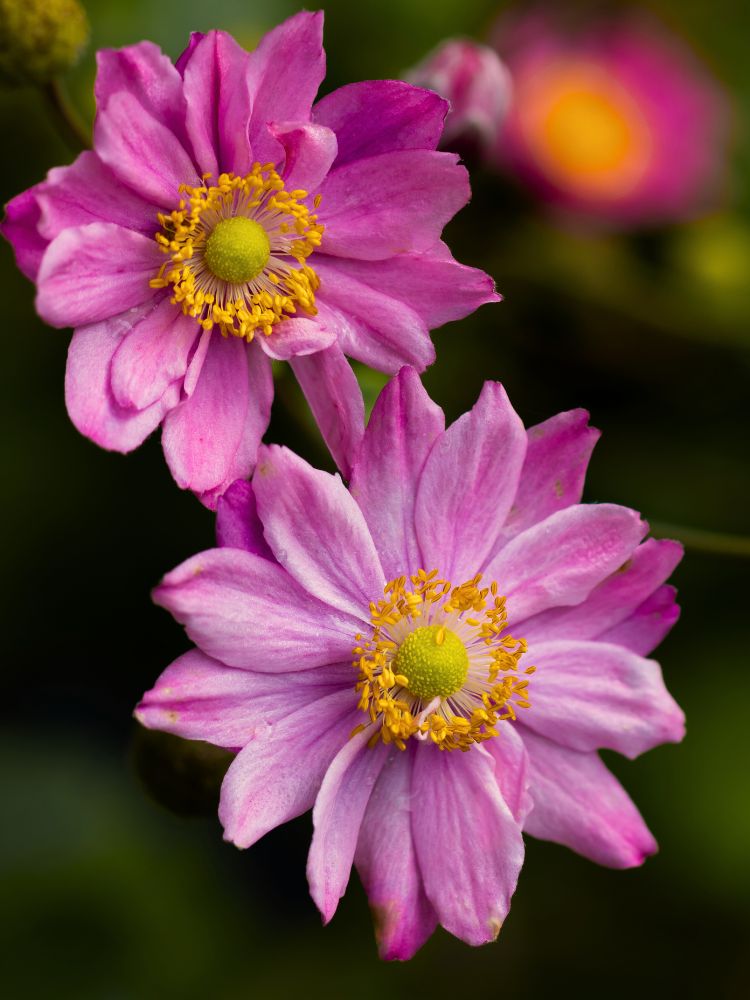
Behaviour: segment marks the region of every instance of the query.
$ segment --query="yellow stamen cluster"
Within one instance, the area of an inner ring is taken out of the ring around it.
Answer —
[[[369,605],[373,631],[371,637],[356,636],[354,665],[359,671],[356,689],[360,696],[358,707],[368,714],[370,721],[355,728],[355,733],[375,726],[370,742],[373,746],[380,740],[404,750],[409,737],[432,740],[441,750],[466,750],[497,735],[496,725],[501,721],[516,718],[516,708],[529,708],[528,677],[536,668],[528,666],[520,678],[516,673],[521,656],[527,651],[527,641],[505,634],[508,626],[505,597],[499,596],[497,583],[480,589],[481,574],[454,588],[449,581],[439,578],[437,569],[428,573],[421,569],[409,579],[412,586],[407,590],[407,576],[390,581],[384,589],[385,599]],[[409,686],[409,677],[396,671],[396,661],[401,645],[414,633],[414,623],[438,626],[437,640],[449,630],[464,643],[469,663],[468,677],[461,689],[448,696],[434,698],[426,704]]]
[[[153,288],[173,287],[172,303],[181,305],[184,313],[195,318],[206,331],[218,326],[224,336],[233,335],[252,341],[257,331],[269,336],[277,323],[301,309],[311,315],[316,315],[315,292],[319,286],[319,278],[305,261],[321,243],[324,228],[303,201],[309,194],[303,190],[286,191],[282,180],[271,164],[255,163],[250,173],[242,177],[229,173],[221,173],[215,185],[208,185],[211,174],[204,175],[201,186],[181,185],[180,191],[185,195],[174,212],[157,214],[162,229],[155,237],[160,248],[169,258],[150,282]],[[268,239],[268,259],[260,272],[243,282],[230,283],[212,271],[206,255],[206,246],[215,228],[221,223],[236,218],[250,219],[264,230]],[[313,206],[318,207],[321,196],[316,196]],[[300,266],[291,266],[289,257]]]

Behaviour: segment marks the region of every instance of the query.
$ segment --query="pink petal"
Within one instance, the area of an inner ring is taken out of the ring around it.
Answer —
[[[408,960],[435,931],[437,917],[424,892],[411,832],[412,762],[413,747],[404,752],[392,755],[383,768],[372,792],[361,827],[355,857],[355,863],[369,899],[380,957],[385,960]]]
[[[136,232],[108,223],[93,223],[79,228],[63,230],[50,244],[43,258],[38,276],[37,310],[46,322],[56,327],[75,326],[100,322],[153,299],[155,293],[148,282],[157,272],[164,258],[154,241]]]
[[[307,873],[311,896],[322,914],[324,923],[328,923],[334,914],[348,883],[363,817],[374,785],[389,755],[395,751],[381,742],[372,748],[367,745],[371,733],[365,730],[344,744],[327,770],[316,799],[313,811],[314,832],[308,858]]]
[[[338,150],[337,165],[383,153],[407,149],[435,149],[441,135],[449,104],[435,93],[396,80],[380,80],[354,83],[340,88],[320,100],[313,109],[313,120],[333,130],[337,134]]]
[[[201,173],[210,173],[215,177],[222,171],[243,175],[249,171],[253,160],[247,133],[251,110],[249,73],[251,57],[229,34],[219,31],[212,31],[204,35],[193,34],[188,58],[183,64],[185,99],[187,103],[186,128]]]
[[[198,494],[202,503],[210,509],[215,509],[218,501],[228,487],[237,479],[249,476],[255,466],[260,443],[269,423],[274,390],[273,376],[270,362],[256,344],[251,344],[247,351],[248,405],[239,443],[223,479],[211,489]]]
[[[302,671],[296,674],[277,675],[230,668],[194,649],[175,660],[161,675],[154,688],[146,693],[135,711],[136,718],[144,727],[173,733],[186,739],[206,741],[230,749],[243,747],[268,726],[278,723],[287,715],[310,706],[313,702],[340,689],[352,673],[348,664],[319,671]]]
[[[49,172],[47,180],[40,188],[39,199],[41,214],[39,230],[48,240],[52,240],[64,229],[101,221],[135,230],[151,238],[159,227],[154,206],[123,185],[93,151],[83,151],[70,166],[55,168]]]
[[[23,274],[32,281],[36,281],[41,261],[48,244],[39,232],[40,212],[37,195],[44,185],[40,183],[12,199],[5,207],[5,216],[0,225],[0,232],[6,238],[13,248],[17,265]]]
[[[647,660],[621,647],[602,642],[562,641],[534,644],[528,655],[537,669],[529,685],[531,708],[522,715],[522,724],[537,733],[568,747],[584,752],[604,748],[612,749],[632,758],[664,742],[679,742],[684,736],[684,715],[664,686],[661,670],[655,661]]]
[[[683,549],[679,543],[667,540],[648,539],[637,547],[632,556],[610,576],[592,590],[586,599],[573,607],[552,608],[524,622],[523,635],[532,642],[563,639],[592,639],[600,637],[602,633],[628,618],[670,575],[682,557]]]
[[[80,432],[104,448],[122,452],[129,452],[138,446],[161,422],[165,414],[179,402],[179,386],[170,386],[159,401],[140,411],[121,408],[112,395],[109,382],[110,367],[113,355],[129,331],[154,306],[151,304],[105,321],[76,329],[70,344],[65,379],[65,401],[70,418]]]
[[[100,111],[104,109],[112,96],[122,90],[131,94],[146,111],[172,132],[179,135],[183,128],[185,109],[181,77],[169,58],[162,53],[158,46],[148,41],[144,41],[118,50],[102,49],[97,52],[97,74],[95,87],[96,104]]]
[[[239,754],[228,770],[222,787],[219,814],[225,838],[240,847],[248,847],[270,830],[307,811],[312,805],[331,761],[346,742],[355,723],[356,696],[353,691],[343,690],[319,699],[265,727],[257,729],[255,737]]]
[[[275,326],[270,336],[261,335],[257,339],[262,350],[270,357],[276,360],[288,361],[297,356],[306,356],[324,350],[336,341],[336,335],[326,329],[314,319],[300,318],[289,318]]]
[[[592,450],[600,435],[599,431],[588,426],[588,413],[584,410],[572,410],[557,415],[527,431],[528,445],[514,504],[503,530],[503,541],[508,539],[559,510],[580,502],[588,463]]]
[[[314,192],[320,185],[329,171],[337,153],[337,142],[335,133],[322,125],[293,122],[291,123],[275,123],[269,126],[271,133],[283,147],[285,154],[285,160],[282,175],[287,190],[302,189],[308,192]]]
[[[271,122],[309,122],[312,102],[325,75],[325,56],[322,45],[323,13],[301,11],[265,35],[250,57],[251,70],[252,115],[249,131],[250,141],[255,159],[262,163],[276,161],[278,145],[265,126]]]
[[[168,298],[163,298],[156,307],[127,334],[113,356],[111,371],[111,386],[113,394],[119,405],[128,408],[143,409],[160,399],[170,384],[184,377],[191,350],[199,336],[200,329],[195,319],[184,315],[180,307],[172,304]]]
[[[508,596],[507,604],[511,626],[518,634],[519,623],[534,614],[550,607],[575,605],[581,602],[597,584],[614,572],[629,558],[649,528],[635,511],[614,504],[575,505],[556,513],[513,538],[486,567],[484,573],[485,581],[496,580],[502,592]]]
[[[438,751],[434,745],[422,745],[415,756],[412,785],[412,831],[425,890],[441,924],[451,933],[473,946],[496,939],[509,909],[524,855],[521,831],[500,793],[495,776],[494,762],[487,752],[477,746],[467,753]]]
[[[323,285],[316,296],[320,322],[335,335],[344,353],[378,370],[394,374],[405,364],[411,364],[420,372],[435,360],[435,351],[426,326],[418,314],[404,303],[358,282],[341,272],[335,259],[318,256],[313,263]]]
[[[601,634],[598,638],[602,641],[621,645],[640,655],[648,655],[662,640],[679,618],[680,609],[676,602],[676,590],[670,586],[661,586],[626,619],[617,625]]]
[[[480,270],[463,265],[454,260],[445,244],[441,242],[422,254],[410,253],[375,261],[338,258],[335,262],[335,274],[341,278],[366,286],[379,294],[402,303],[417,314],[426,328],[431,330],[448,322],[464,318],[483,304],[500,301],[500,296],[496,294],[493,279]]]
[[[498,736],[487,741],[483,746],[493,759],[495,768],[495,775],[501,795],[517,822],[522,825],[532,806],[532,801],[529,789],[530,783],[528,757],[523,740],[517,727],[511,723],[498,724]]]
[[[414,526],[414,510],[417,485],[428,455],[435,441],[444,432],[444,417],[441,409],[431,401],[414,369],[404,368],[382,391],[373,409],[351,477],[350,489],[363,512],[380,557],[386,577],[390,579],[416,571],[422,564]]]
[[[384,259],[398,254],[427,251],[439,240],[443,227],[468,202],[470,195],[467,173],[453,154],[422,150],[405,150],[381,154],[336,167],[329,173],[320,190],[322,197],[319,216],[325,227],[322,247],[325,254],[369,260]]]
[[[207,354],[194,392],[165,421],[162,440],[165,456],[171,472],[179,486],[198,492],[212,489],[227,478],[233,458],[238,449],[248,411],[249,399],[247,344],[238,337],[223,337],[213,330]]]
[[[646,858],[657,851],[657,844],[630,798],[596,753],[583,753],[563,747],[541,737],[525,733],[524,739],[530,758],[531,787],[534,806],[525,823],[525,830],[533,836],[562,844],[600,864],[615,868],[626,868],[641,865]]]
[[[350,660],[355,634],[361,629],[361,622],[326,605],[302,589],[286,571],[271,561],[242,550],[223,548],[209,550],[191,558],[167,575],[153,594],[154,601],[171,612],[185,627],[189,638],[206,653],[230,666],[264,672],[293,672]]]
[[[95,123],[94,140],[97,153],[123,183],[143,198],[166,211],[176,208],[181,196],[179,190],[180,184],[197,184],[198,176],[191,158],[176,135],[147,112],[132,94],[120,91],[112,96],[104,109],[99,112]]]
[[[333,607],[366,621],[369,617],[369,604],[383,593],[385,582],[376,550],[361,511],[339,477],[313,468],[288,449],[277,446],[263,446],[260,451],[258,465],[253,481],[260,518],[263,523],[265,537],[279,563],[311,594]]]
[[[513,502],[526,449],[526,437],[522,422],[513,409],[500,383],[486,382],[473,410],[459,418],[434,445],[426,462],[418,485],[415,513],[416,530],[423,559],[423,568],[429,571],[436,568],[441,575],[457,584],[471,578],[478,572],[493,549],[498,530]]]
[[[345,480],[350,478],[353,459],[358,450],[364,430],[365,415],[362,393],[356,377],[338,344],[334,343],[325,350],[306,356],[297,356],[291,360],[291,366],[309,405],[324,441]]]
[[[217,543],[219,547],[239,548],[267,559],[273,560],[273,555],[264,538],[262,523],[258,517],[255,496],[251,483],[244,480],[237,480],[228,488],[218,500],[216,526]]]

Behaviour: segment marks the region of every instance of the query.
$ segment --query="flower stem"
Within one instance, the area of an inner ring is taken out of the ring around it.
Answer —
[[[651,527],[654,536],[674,538],[682,542],[688,550],[699,551],[720,555],[738,556],[746,558],[750,557],[750,538],[745,536],[733,535],[693,528],[659,523],[652,523]]]
[[[77,153],[84,149],[90,148],[91,144],[90,132],[84,124],[66,94],[60,80],[54,79],[43,87],[43,91],[47,99],[48,106],[53,112],[58,129],[63,138],[73,151]]]

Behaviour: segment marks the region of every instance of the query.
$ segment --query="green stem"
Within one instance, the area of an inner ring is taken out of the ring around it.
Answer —
[[[91,137],[89,131],[83,123],[67,96],[60,81],[55,78],[43,87],[43,91],[47,99],[48,105],[54,113],[55,121],[63,138],[75,153],[91,147]]]
[[[674,538],[682,542],[688,550],[699,551],[720,555],[738,556],[746,558],[750,557],[750,538],[744,536],[732,535],[681,526],[658,523],[652,523],[651,528],[655,536]]]

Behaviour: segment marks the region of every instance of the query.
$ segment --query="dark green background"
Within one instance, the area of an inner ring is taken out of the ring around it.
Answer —
[[[211,800],[211,766],[190,764],[169,744],[139,740],[130,712],[141,693],[187,644],[179,626],[149,602],[149,589],[167,569],[212,541],[212,516],[172,485],[156,438],[127,458],[99,451],[69,425],[62,398],[67,333],[44,328],[33,312],[33,291],[0,247],[4,597],[2,712],[2,911],[0,988],[6,997],[160,998],[496,996],[501,997],[746,997],[749,887],[747,559],[703,551],[700,535],[677,573],[684,618],[659,651],[667,682],[688,715],[688,739],[631,763],[611,759],[657,836],[662,851],[639,871],[610,872],[553,845],[531,841],[510,917],[497,944],[473,950],[439,931],[411,963],[401,966],[377,962],[365,897],[355,877],[332,925],[324,930],[304,884],[309,815],[277,831],[244,854],[223,843]],[[585,405],[604,434],[592,464],[585,497],[633,505],[654,522],[735,534],[747,533],[750,204],[748,141],[740,126],[750,97],[747,15],[739,2],[665,2],[652,5],[694,42],[732,95],[739,125],[732,152],[730,190],[723,211],[690,225],[622,238],[563,234],[509,182],[476,170],[473,201],[447,233],[458,257],[492,272],[507,300],[434,334],[439,358],[425,382],[452,419],[472,404],[484,378],[502,379],[527,424],[566,408]],[[483,34],[497,7],[486,0],[335,0],[327,5],[328,89],[349,80],[398,75],[446,34]],[[176,57],[192,28],[226,27],[247,45],[298,5],[211,0],[89,0],[94,47],[117,46],[151,37]],[[0,200],[5,201],[71,157],[34,91],[0,92]],[[283,441],[320,465],[327,461],[291,376],[282,370],[269,440]],[[91,116],[92,47],[68,82],[82,114]],[[182,812],[205,810],[204,818],[180,817],[154,801],[166,791]],[[381,381],[363,374],[370,393]]]

